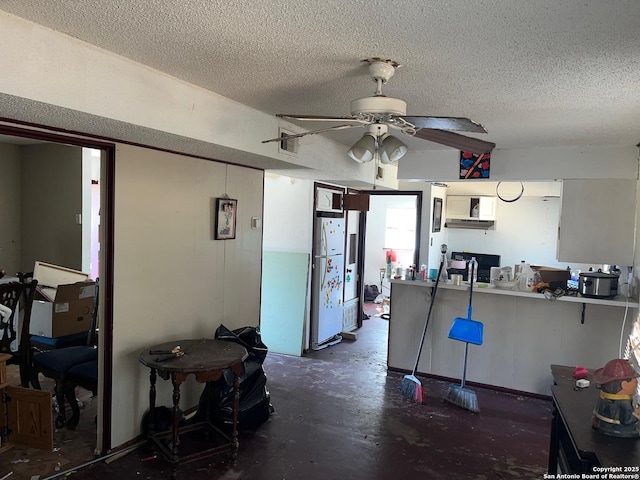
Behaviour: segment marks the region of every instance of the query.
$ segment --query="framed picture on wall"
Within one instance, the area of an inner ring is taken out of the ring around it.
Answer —
[[[215,239],[220,240],[235,239],[236,233],[236,224],[237,200],[228,198],[216,198],[215,231]]]
[[[432,231],[433,233],[442,231],[441,230],[442,208],[443,202],[442,198],[434,197],[433,208]]]

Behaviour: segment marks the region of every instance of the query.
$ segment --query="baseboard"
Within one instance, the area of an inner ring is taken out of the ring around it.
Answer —
[[[494,391],[508,394],[517,395],[545,400],[552,400],[552,396],[524,391],[498,386],[469,381],[465,381],[465,385]],[[451,383],[459,383],[460,379],[432,374],[416,372],[416,376]],[[411,371],[409,370],[392,367],[387,367],[388,372],[389,371],[405,374],[411,373]]]

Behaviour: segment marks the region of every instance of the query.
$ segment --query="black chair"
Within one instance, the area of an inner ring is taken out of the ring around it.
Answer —
[[[71,398],[65,395],[65,390],[68,386],[66,382],[69,370],[76,366],[93,361],[97,362],[98,357],[97,344],[98,294],[98,282],[96,278],[96,289],[89,331],[85,335],[85,344],[80,346],[74,346],[45,351],[41,353],[35,353],[33,356],[34,388],[42,389],[38,379],[39,374],[55,380],[55,395],[59,410],[55,422],[56,428],[61,428],[67,424],[65,408],[65,396],[71,406],[77,405],[75,397]],[[75,424],[68,427],[74,429]]]
[[[80,386],[92,392],[94,396],[97,395],[98,381],[98,359],[76,365],[68,370],[66,375],[64,388],[65,396],[71,408],[72,412],[71,418],[66,423],[68,429],[75,429],[79,421],[80,411],[78,403],[75,394],[75,387]]]
[[[27,283],[15,282],[0,284],[0,304],[4,307],[0,313],[0,352],[13,356],[6,363],[19,365],[21,387],[28,387],[32,377],[32,370],[29,326],[30,328],[31,308],[37,284],[35,279]],[[18,328],[21,332],[18,337]],[[6,316],[2,315],[3,311]]]

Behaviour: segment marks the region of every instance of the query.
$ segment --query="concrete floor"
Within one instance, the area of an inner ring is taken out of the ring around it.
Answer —
[[[264,365],[268,380],[267,385],[275,411],[270,420],[254,431],[241,432],[239,456],[236,466],[230,466],[225,455],[183,465],[177,474],[179,479],[305,480],[346,478],[352,480],[399,479],[540,479],[546,471],[551,415],[551,401],[476,388],[481,413],[476,414],[442,401],[449,383],[424,379],[426,402],[421,406],[406,398],[398,391],[404,375],[386,371],[388,321],[373,317],[365,321],[356,341],[347,342],[298,358],[269,353]],[[143,446],[107,465],[103,461],[84,468],[71,475],[75,480],[112,479],[119,480],[169,478],[171,470],[163,459],[141,461],[153,452]]]

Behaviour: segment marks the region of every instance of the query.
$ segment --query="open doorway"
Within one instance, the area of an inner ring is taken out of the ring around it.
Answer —
[[[84,272],[92,279],[100,278],[100,305],[99,320],[101,328],[99,352],[111,352],[111,311],[113,258],[111,254],[113,238],[113,192],[114,150],[113,145],[86,139],[8,125],[0,125],[0,198],[5,206],[0,237],[0,267],[13,274],[33,271],[36,260]],[[30,463],[33,467],[52,461],[52,469],[58,461],[70,467],[85,463],[110,445],[111,401],[109,394],[111,382],[110,355],[101,353],[104,357],[99,368],[97,398],[91,392],[77,387],[76,394],[82,405],[80,422],[74,431],[64,427],[54,429],[54,452],[36,451],[27,447],[30,456],[39,457]],[[7,463],[17,475],[22,464],[13,463],[11,457],[21,456],[23,447],[17,444],[2,455],[1,464]],[[53,380],[40,377],[43,391],[53,390]],[[63,444],[66,454],[63,458],[58,451]],[[58,408],[52,399],[51,410]],[[23,466],[28,470],[29,464]]]
[[[422,192],[372,191],[367,192],[370,196],[370,206],[365,218],[363,258],[363,271],[362,276],[366,293],[363,309],[365,314],[378,316],[388,319],[391,289],[390,276],[404,276],[404,271],[412,265],[417,266],[419,255],[422,201]],[[391,256],[392,263],[390,272],[387,272],[386,257]]]

